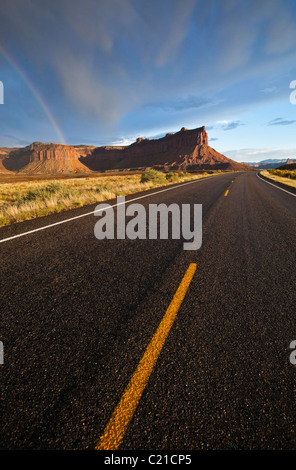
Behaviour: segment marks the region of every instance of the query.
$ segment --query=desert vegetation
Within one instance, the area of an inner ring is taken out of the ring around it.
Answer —
[[[270,168],[269,173],[272,175],[281,177],[286,178],[295,179],[296,181],[296,170],[289,171],[289,170],[271,169]]]
[[[150,169],[142,173],[140,181],[143,183],[151,182],[157,184],[165,184],[168,182],[177,182],[181,181],[185,179],[191,179],[191,175],[189,173],[185,172],[175,172],[171,171],[167,173],[163,173],[159,171],[152,169]]]
[[[149,170],[141,174],[137,174],[95,177],[60,179],[6,183],[0,184],[0,225],[5,225],[54,213],[102,201],[109,200],[116,197],[130,194],[151,189],[157,187],[204,177],[208,176],[208,173],[198,174],[181,173],[170,172],[166,174],[155,170]]]
[[[287,185],[292,187],[296,187],[296,170],[288,171],[290,170],[268,169],[270,170],[265,170],[261,171],[261,174],[271,180],[279,182]]]

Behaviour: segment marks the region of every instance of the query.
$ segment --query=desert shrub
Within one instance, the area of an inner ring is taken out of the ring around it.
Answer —
[[[161,183],[165,183],[167,181],[165,175],[162,173],[156,170],[150,169],[151,170],[146,170],[146,171],[142,173],[140,181],[142,183],[151,182],[157,184]]]
[[[45,189],[51,193],[55,193],[54,194],[64,189],[64,187],[61,183],[55,182],[50,182],[46,187]]]
[[[296,175],[296,172],[294,171],[285,170],[273,169],[268,169],[269,173],[275,176],[277,176],[282,177],[295,179]]]
[[[178,173],[178,177],[181,178],[185,178],[190,177],[190,173],[189,173],[185,171],[181,171]]]
[[[173,181],[177,181],[179,177],[177,173],[173,172],[168,172],[165,176],[167,180],[171,182]]]
[[[55,182],[50,182],[47,186],[38,188],[30,189],[28,190],[26,194],[24,194],[21,202],[33,201],[38,200],[45,200],[51,197],[52,195],[65,191],[66,189],[64,186],[59,183]]]
[[[44,195],[44,188],[39,188],[37,189],[29,189],[27,193],[23,196],[22,201],[22,202],[35,200],[38,199],[42,198]]]

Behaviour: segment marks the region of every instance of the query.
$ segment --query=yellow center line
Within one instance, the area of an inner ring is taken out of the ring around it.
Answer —
[[[225,197],[228,195],[229,191],[228,189],[225,193]]]
[[[115,410],[100,439],[95,448],[97,450],[117,450],[124,436],[127,427],[135,411],[156,362],[174,321],[196,270],[196,264],[192,263],[189,266],[169,306],[163,318],[150,342],[129,383],[124,392],[122,397]]]

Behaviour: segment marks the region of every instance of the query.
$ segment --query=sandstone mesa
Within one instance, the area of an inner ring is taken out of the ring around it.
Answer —
[[[82,173],[131,170],[143,170],[147,168],[153,168],[166,171],[187,170],[191,171],[204,170],[250,170],[249,165],[242,163],[238,163],[221,154],[209,146],[207,133],[204,126],[199,128],[189,130],[184,127],[176,133],[169,133],[158,139],[145,139],[140,137],[133,143],[127,146],[103,146],[99,147],[84,145],[77,145],[73,146],[54,143],[47,143],[35,142],[25,148],[0,148],[0,172],[14,172],[32,174]]]

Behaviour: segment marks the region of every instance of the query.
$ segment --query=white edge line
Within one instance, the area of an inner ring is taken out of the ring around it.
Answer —
[[[296,194],[293,193],[274,184],[268,181],[267,181],[259,176],[259,172],[257,173],[256,174],[256,175],[260,180],[265,182],[266,183],[271,185],[276,188],[289,194],[295,197],[296,197]]]
[[[201,178],[180,184],[176,186],[163,189],[163,190],[158,191],[138,197],[134,198],[130,200],[119,203],[114,204],[104,209],[96,210],[67,219],[48,225],[29,231],[25,232],[6,238],[0,240],[0,243],[2,243],[27,235],[43,230],[65,223],[84,217],[95,214],[96,212],[100,212],[120,205],[128,203],[157,194],[167,191],[175,189],[180,185],[183,184],[183,186],[194,183],[207,180],[214,177],[220,175],[214,175],[205,178]],[[108,201],[99,201],[96,203],[100,204]]]

